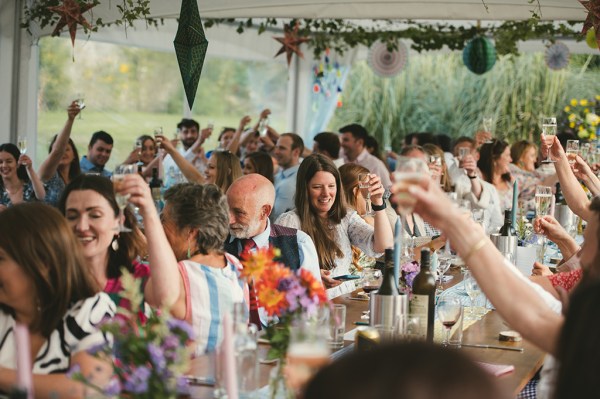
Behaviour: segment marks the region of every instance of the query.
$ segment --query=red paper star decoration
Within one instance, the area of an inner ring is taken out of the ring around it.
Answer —
[[[292,29],[288,24],[284,25],[284,37],[273,37],[282,44],[282,46],[275,56],[276,57],[285,52],[286,54],[288,66],[289,67],[293,54],[296,53],[299,57],[303,58],[303,54],[299,48],[300,44],[310,41],[310,37],[299,37],[298,34],[299,25],[296,23]]]
[[[589,29],[593,27],[596,33],[596,39],[600,47],[600,0],[591,0],[589,1],[579,0],[582,5],[588,10],[588,14],[583,26],[582,34],[586,34]]]
[[[73,47],[77,29],[77,23],[89,29],[92,28],[88,21],[81,15],[96,5],[92,3],[80,3],[76,0],[63,0],[63,4],[59,6],[48,7],[48,9],[60,15],[61,17],[56,26],[51,36],[58,36],[64,26],[68,26]]]

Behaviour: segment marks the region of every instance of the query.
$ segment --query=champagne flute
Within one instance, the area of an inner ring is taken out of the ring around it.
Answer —
[[[116,167],[112,177],[115,194],[115,198],[119,209],[119,223],[118,232],[131,232],[132,230],[128,228],[124,225],[124,210],[127,205],[131,194],[120,195],[121,186],[126,175],[135,173],[135,165],[120,165]]]
[[[406,224],[406,218],[413,210],[417,200],[408,192],[409,187],[413,185],[417,185],[422,181],[430,178],[428,165],[421,159],[401,156],[397,158],[396,169],[393,174],[394,180],[393,190],[395,194],[395,198],[397,203],[397,208],[401,217],[402,229]],[[397,239],[400,240],[404,234],[397,234]]]
[[[440,174],[436,176],[436,180],[442,187],[443,185],[442,181],[443,175],[443,171],[441,171],[442,165],[442,160],[440,155],[434,154],[436,155],[431,155],[429,158],[429,165],[433,165],[439,168],[440,170]]]
[[[465,157],[469,155],[471,151],[471,149],[467,147],[460,147],[458,150],[458,155],[457,157],[459,161],[462,161]]]
[[[80,110],[79,117],[79,119],[82,119],[82,111],[86,106],[85,102],[84,101],[84,94],[82,93],[77,93],[76,96],[76,100],[75,100]]]
[[[265,137],[267,134],[268,132],[269,118],[268,116],[264,118],[263,118],[259,121],[258,130],[258,132],[261,137]]]
[[[587,143],[582,143],[581,145],[580,152],[580,156],[581,156],[583,160],[587,161],[590,153],[591,145],[589,142]]]
[[[579,151],[579,140],[568,140],[566,144],[566,153],[569,164],[571,165],[575,164],[576,160],[576,156],[578,155]]]
[[[470,312],[469,312],[471,320],[477,320],[480,318],[475,314],[474,307],[474,302],[481,293],[481,291],[478,283],[468,270],[465,274],[463,281],[465,290],[469,297],[470,301]]]
[[[545,216],[549,214],[552,200],[552,187],[546,186],[537,186],[535,194],[535,203],[536,217],[541,217]]]
[[[360,190],[361,194],[365,200],[365,213],[361,217],[371,216],[375,216],[371,206],[370,183],[370,173],[358,173],[358,182],[359,182],[358,186]]]
[[[142,154],[143,144],[142,140],[138,139],[135,143],[135,147],[134,149],[136,150],[138,159],[138,163],[140,163]]]
[[[461,312],[462,305],[459,299],[455,297],[446,296],[441,298],[438,303],[436,309],[437,314],[440,321],[444,327],[445,333],[444,340],[443,338],[442,346],[447,347],[449,342],[450,334],[452,327],[456,324],[459,319]]]
[[[557,132],[557,125],[555,117],[549,117],[547,118],[542,118],[542,132],[544,136],[545,145],[548,147],[548,151],[547,158],[541,162],[544,163],[552,163],[557,161],[552,160],[550,156],[550,150],[553,144],[554,138]]]
[[[18,139],[18,147],[21,155],[25,154],[27,150],[27,138],[24,136],[19,136]]]
[[[493,117],[489,115],[485,115],[482,119],[482,125],[483,129],[485,132],[490,134],[489,139],[487,139],[485,143],[490,143],[494,142],[491,139],[493,136],[494,119]]]

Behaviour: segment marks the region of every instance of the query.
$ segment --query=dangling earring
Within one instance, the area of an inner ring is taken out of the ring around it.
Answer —
[[[187,259],[190,259],[191,257],[191,251],[190,247],[189,238],[188,240],[187,256]]]
[[[119,244],[118,241],[119,235],[115,236],[111,244],[111,248],[112,248],[114,252],[117,252],[119,248]]]

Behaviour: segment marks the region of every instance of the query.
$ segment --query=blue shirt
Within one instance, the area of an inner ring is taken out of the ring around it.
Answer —
[[[296,177],[300,165],[299,164],[289,168],[280,170],[275,176],[275,199],[273,209],[270,217],[271,221],[275,221],[280,215],[295,208],[294,198],[296,187]]]
[[[88,160],[87,156],[83,156],[80,163],[81,172],[85,174],[92,174],[94,173],[109,178],[112,176],[112,172],[108,171],[104,167],[98,166],[94,164]]]

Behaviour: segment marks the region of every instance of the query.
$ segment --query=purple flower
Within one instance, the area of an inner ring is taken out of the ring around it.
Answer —
[[[288,291],[293,284],[295,283],[295,279],[289,278],[284,278],[280,280],[277,289],[280,291]]]
[[[178,337],[174,335],[169,335],[164,338],[162,346],[163,351],[165,351],[175,349],[180,346],[180,341]]]
[[[190,394],[188,381],[185,377],[178,377],[177,380],[176,385],[176,389],[178,396],[181,395],[188,395]]]
[[[143,393],[147,392],[148,388],[148,381],[151,374],[151,370],[147,367],[141,366],[133,370],[128,379],[125,380],[124,386],[125,390],[130,392],[134,394],[139,393]]]
[[[70,369],[67,371],[66,376],[70,379],[77,375],[79,375],[81,372],[81,368],[79,364],[73,364]]]
[[[169,319],[167,322],[168,328],[169,326],[170,331],[175,332],[177,329],[187,335],[188,339],[194,340],[195,334],[191,325],[185,321],[176,319]]]
[[[150,342],[147,346],[148,352],[150,356],[150,359],[157,373],[161,373],[167,367],[167,362],[165,358],[165,354],[162,348]]]
[[[407,263],[406,263],[401,266],[401,270],[404,272],[408,273],[415,272],[419,272],[420,270],[420,266],[416,261],[412,261]]]
[[[118,395],[121,391],[121,385],[119,379],[116,377],[112,377],[109,383],[104,390],[104,395],[109,397],[113,397]]]

